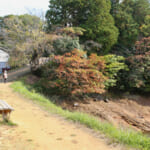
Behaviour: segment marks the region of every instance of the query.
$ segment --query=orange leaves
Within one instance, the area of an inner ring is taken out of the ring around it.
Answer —
[[[97,54],[91,54],[89,61],[89,64],[92,64],[95,68],[96,66],[97,70],[104,70],[105,68],[105,62],[102,58],[102,56],[97,56]]]
[[[105,67],[105,63],[102,57],[95,55],[97,54],[92,54],[89,59],[85,58],[86,54],[85,52],[76,49],[70,53],[67,53],[62,56],[55,56],[54,60],[53,60],[57,65],[55,66],[54,73],[50,74],[52,80],[53,77],[55,80],[54,80],[52,85],[60,89],[59,90],[59,91],[63,91],[62,94],[65,95],[76,95],[86,93],[102,93],[106,90],[104,90],[105,86],[104,87],[104,82],[106,79],[106,78],[103,73]],[[56,80],[56,76],[57,76],[57,80]]]

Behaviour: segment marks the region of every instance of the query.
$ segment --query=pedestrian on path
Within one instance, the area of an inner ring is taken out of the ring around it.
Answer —
[[[8,82],[7,81],[8,76],[7,71],[8,70],[4,70],[3,76],[4,80],[4,83]]]

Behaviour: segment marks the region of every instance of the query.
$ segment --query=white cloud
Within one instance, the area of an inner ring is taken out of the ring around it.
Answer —
[[[0,16],[4,16],[10,14],[19,14],[17,15],[21,14],[28,13],[28,10],[32,10],[33,9],[46,11],[48,9],[49,1],[50,0],[0,0]]]

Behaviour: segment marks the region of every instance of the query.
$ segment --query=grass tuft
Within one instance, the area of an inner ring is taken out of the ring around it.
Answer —
[[[15,126],[17,126],[17,124],[9,120],[7,121],[0,121],[0,125]]]
[[[122,143],[131,147],[136,148],[143,150],[150,150],[150,138],[147,136],[142,134],[142,133],[131,130],[119,129],[112,125],[107,123],[103,123],[94,117],[84,113],[76,112],[70,112],[67,110],[63,110],[61,107],[57,106],[54,104],[48,99],[42,95],[33,91],[29,91],[27,87],[23,82],[19,81],[15,82],[10,86],[14,89],[14,91],[18,92],[27,98],[32,100],[42,106],[47,110],[53,113],[59,114],[60,115],[66,118],[75,122],[78,122],[85,125],[90,128],[95,130],[96,131],[103,133],[113,140],[115,142],[117,142]]]

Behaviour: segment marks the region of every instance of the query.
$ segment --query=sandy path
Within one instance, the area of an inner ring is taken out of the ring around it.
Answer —
[[[15,127],[0,126],[0,150],[117,150],[121,149],[117,147],[108,146],[102,139],[95,137],[89,132],[84,129],[78,125],[69,122],[55,115],[50,114],[42,109],[37,105],[13,92],[11,88],[9,88],[9,83],[5,84],[0,84],[0,99],[2,99],[9,103],[15,110],[11,115],[11,119],[19,126]]]

